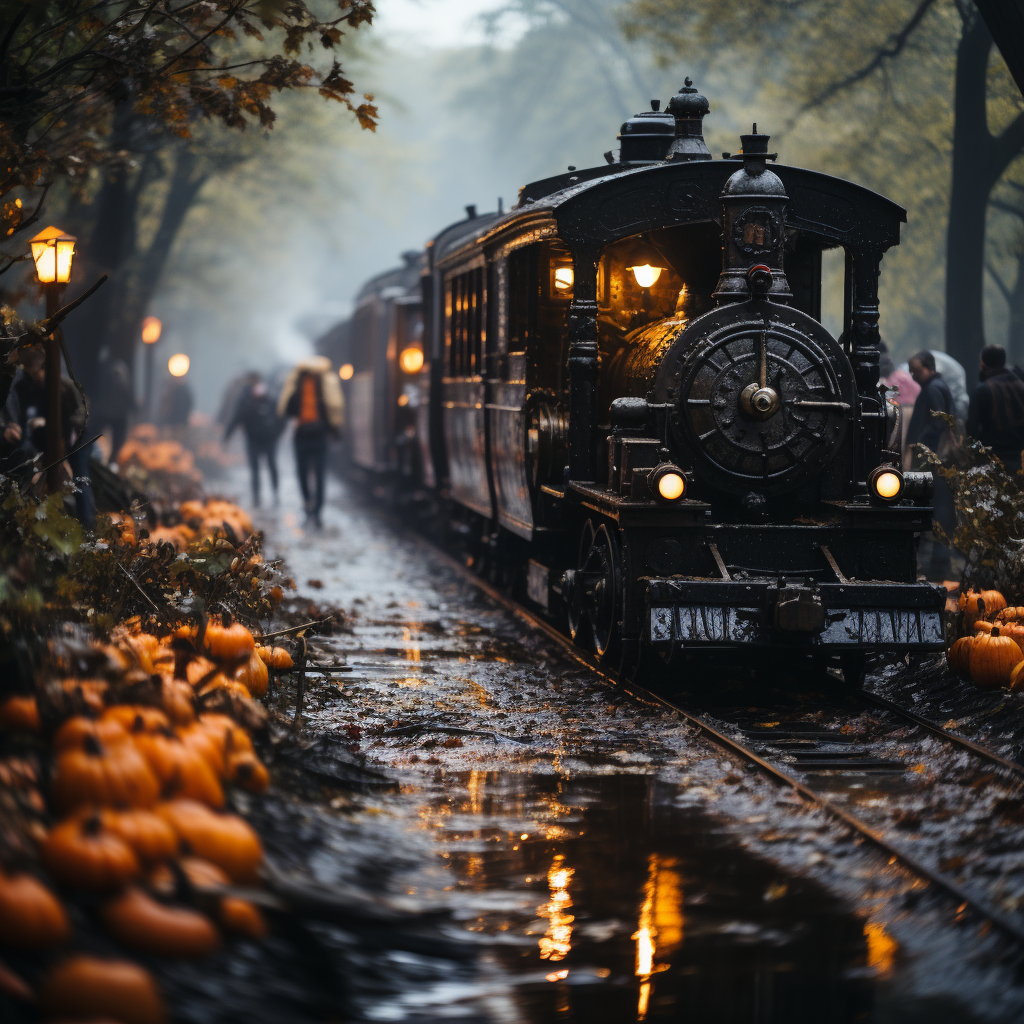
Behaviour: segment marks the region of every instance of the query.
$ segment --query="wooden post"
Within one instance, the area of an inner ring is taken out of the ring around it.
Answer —
[[[62,376],[60,344],[56,333],[58,326],[44,339],[46,392],[45,433],[45,448],[44,459],[47,466],[46,485],[50,492],[58,491],[61,486],[64,453],[61,408],[61,388]],[[54,283],[45,286],[47,318],[52,317],[60,307],[65,285]]]

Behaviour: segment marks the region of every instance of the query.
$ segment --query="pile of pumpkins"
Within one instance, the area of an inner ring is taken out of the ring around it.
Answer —
[[[981,689],[1008,688],[1013,691],[1024,689],[1024,606],[1008,606],[1005,597],[997,590],[968,591],[960,596],[959,603],[965,634],[954,641],[947,652],[947,660],[952,671],[961,678],[970,680]]]
[[[195,466],[194,455],[177,440],[160,438],[158,429],[151,424],[140,424],[133,429],[131,435],[117,454],[117,463],[123,469],[134,463],[149,473],[160,472],[172,475],[184,476],[197,480],[201,477]]]
[[[152,543],[166,542],[171,544],[180,552],[185,551],[190,544],[214,537],[223,532],[226,523],[238,538],[242,541],[254,532],[252,520],[244,510],[234,503],[220,499],[201,500],[195,499],[181,502],[178,511],[181,520],[173,525],[161,525],[149,530],[149,538]],[[137,536],[133,519],[122,513],[113,513],[108,516],[118,529],[124,542],[132,546],[137,545]]]
[[[185,625],[163,639],[142,631],[136,619],[119,628],[107,646],[92,649],[106,659],[105,679],[60,679],[59,686],[79,711],[59,721],[41,715],[36,695],[9,696],[0,703],[0,730],[42,742],[52,770],[38,774],[22,756],[0,761],[0,780],[40,812],[28,844],[38,856],[21,856],[19,865],[0,865],[0,945],[22,950],[65,951],[75,938],[64,898],[82,894],[102,929],[129,951],[175,958],[199,958],[216,950],[224,932],[257,939],[267,935],[267,924],[255,903],[224,890],[258,885],[263,852],[259,837],[242,817],[225,811],[225,784],[261,793],[270,781],[246,728],[228,714],[203,712],[200,697],[216,686],[247,698],[267,692],[268,667],[289,668],[292,660],[285,649],[257,646],[252,633],[239,623],[208,622],[204,631]],[[133,962],[75,954],[57,957],[35,992],[0,962],[0,989],[36,1001],[45,1013],[61,1019],[119,1021],[123,1024],[159,1024],[166,1019],[159,991],[151,974]],[[117,703],[110,696],[130,691],[131,680],[150,685],[163,704]],[[39,775],[49,775],[48,787],[40,784]]]

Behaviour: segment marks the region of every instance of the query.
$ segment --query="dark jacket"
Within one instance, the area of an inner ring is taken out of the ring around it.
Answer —
[[[304,370],[298,375],[293,392],[288,399],[285,408],[285,415],[289,417],[300,417],[303,386],[306,380],[311,379],[314,383],[316,390],[316,419],[308,422],[300,422],[296,424],[294,436],[297,439],[315,436],[325,438],[329,434],[337,434],[336,429],[332,426],[324,399],[322,382],[320,375]]]
[[[908,426],[907,444],[920,443],[936,454],[941,446],[941,439],[949,428],[941,418],[932,415],[933,412],[955,415],[955,406],[950,388],[940,373],[936,373],[922,387],[916,399]]]
[[[1021,468],[1021,454],[1024,449],[1024,381],[1010,369],[1006,369],[984,381],[977,387],[971,398],[967,423],[967,433],[992,449],[1011,472]]]
[[[9,395],[6,411],[7,422],[18,423],[22,429],[22,447],[30,447],[39,453],[45,450],[45,426],[30,430],[27,423],[34,418],[46,416],[47,399],[45,385],[39,386],[25,371],[19,371]],[[86,421],[86,408],[78,390],[69,378],[61,378],[61,421],[64,447],[67,451],[80,436]]]
[[[266,391],[261,395],[256,395],[252,388],[247,388],[239,399],[233,416],[225,429],[224,440],[228,440],[235,430],[241,427],[250,445],[267,446],[275,444],[282,430],[283,422],[277,415],[276,400]]]

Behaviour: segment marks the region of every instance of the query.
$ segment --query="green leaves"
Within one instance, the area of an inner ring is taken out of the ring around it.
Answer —
[[[63,495],[58,492],[48,496],[45,502],[37,506],[34,512],[34,522],[32,528],[35,535],[63,554],[70,555],[82,545],[83,535],[81,524],[65,512],[63,506]]]

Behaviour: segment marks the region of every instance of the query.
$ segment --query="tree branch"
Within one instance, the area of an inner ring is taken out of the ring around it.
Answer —
[[[989,199],[989,205],[996,209],[1013,215],[1024,221],[1024,208],[1019,207],[994,197]]]
[[[1008,305],[1012,303],[1012,293],[990,261],[986,260],[985,267]]]

